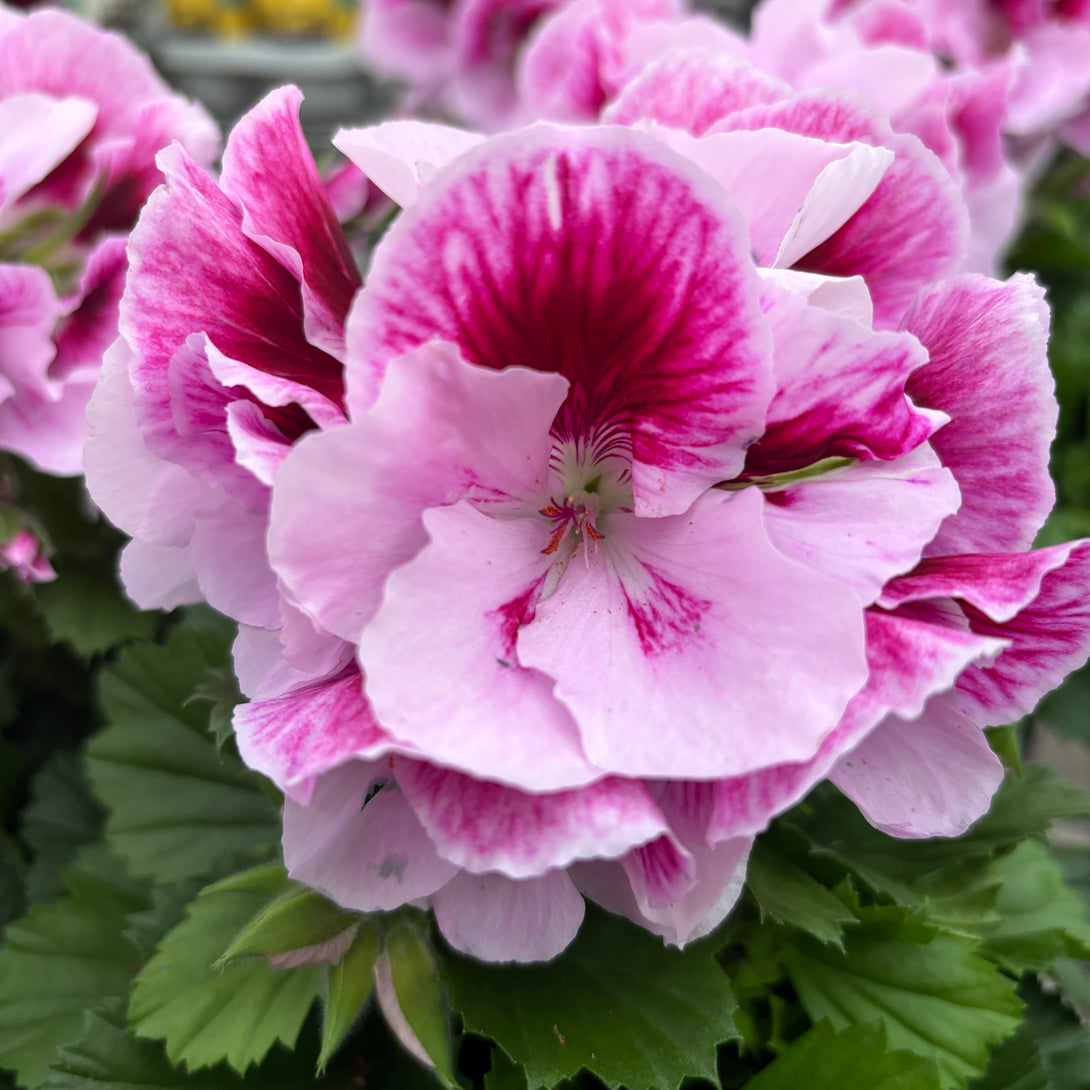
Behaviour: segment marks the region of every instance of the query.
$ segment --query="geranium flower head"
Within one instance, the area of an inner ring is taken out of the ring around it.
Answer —
[[[200,162],[208,163],[219,148],[219,132],[203,109],[173,94],[142,55],[125,40],[63,12],[49,10],[23,15],[1,8],[0,35],[0,342],[0,447],[18,453],[50,473],[80,473],[85,411],[106,347],[117,337],[118,311],[126,267],[124,234],[133,224],[142,203],[163,178],[155,163],[156,152],[176,139]]]

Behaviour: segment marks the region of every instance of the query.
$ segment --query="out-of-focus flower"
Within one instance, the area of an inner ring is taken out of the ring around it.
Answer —
[[[922,15],[929,44],[939,57],[968,69],[987,68],[998,63],[1009,63],[1013,77],[1005,128],[1008,133],[1027,138],[1055,137],[1085,155],[1090,154],[1090,24],[1090,5],[1081,0],[936,0],[906,0]],[[848,5],[879,6],[874,0],[856,0]]]
[[[161,179],[153,158],[160,148],[178,139],[205,163],[218,149],[218,133],[204,111],[172,94],[143,56],[124,40],[56,10],[24,15],[0,6],[0,332],[0,447],[19,453],[49,472],[69,474],[80,472],[85,410],[105,348],[117,335],[117,308],[125,272],[124,237],[145,198]]]
[[[837,87],[863,95],[886,111],[896,129],[917,134],[938,155],[962,187],[974,226],[971,268],[993,271],[1020,222],[1023,197],[1032,173],[1056,137],[1085,152],[1090,150],[1090,8],[1080,4],[1006,3],[993,0],[830,0],[816,5],[809,0],[765,0],[756,11],[748,53],[756,64],[802,88]]]
[[[514,117],[517,105],[513,80],[519,53],[536,25],[551,12],[568,4],[572,0],[377,0],[363,4],[359,38],[362,57],[370,69],[408,85],[407,109],[429,106],[483,129],[500,128]]]
[[[405,83],[409,89],[406,109],[431,108],[482,131],[492,131],[541,119],[593,120],[604,103],[635,69],[640,50],[629,42],[641,29],[655,27],[655,32],[688,12],[684,0],[484,0],[377,0],[364,5],[360,41],[364,61],[374,70]]]
[[[27,583],[49,582],[57,577],[49,561],[41,538],[30,527],[22,526],[9,537],[0,537],[0,571],[11,571],[20,581]],[[3,535],[5,512],[0,511],[0,535]]]

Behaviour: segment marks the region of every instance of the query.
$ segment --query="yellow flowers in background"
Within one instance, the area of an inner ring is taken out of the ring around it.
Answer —
[[[210,33],[224,37],[235,37],[255,33],[269,33],[285,35],[315,35],[329,37],[347,37],[352,33],[358,4],[353,0],[163,0],[163,6],[173,26],[181,30]]]

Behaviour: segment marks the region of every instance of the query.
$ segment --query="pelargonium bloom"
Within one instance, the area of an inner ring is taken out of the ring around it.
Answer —
[[[655,37],[689,12],[685,0],[485,0],[376,0],[363,6],[360,40],[362,56],[370,68],[408,84],[408,110],[429,107],[483,131],[494,131],[540,119],[593,120],[604,103],[640,64],[640,32]]]
[[[129,241],[130,269],[121,306],[121,337],[107,355],[100,384],[90,407],[86,457],[88,488],[104,513],[134,538],[122,556],[122,574],[130,594],[144,607],[169,607],[202,597],[243,624],[247,633],[279,632],[283,612],[273,575],[263,557],[271,480],[291,444],[310,429],[343,423],[344,319],[360,278],[297,120],[301,93],[286,87],[265,97],[236,127],[227,144],[218,183],[178,144],[162,152],[158,161],[167,181],[151,196]]]
[[[1090,74],[1086,62],[1090,44],[1090,7],[1082,0],[958,0],[948,3],[937,0],[906,0],[912,8],[917,9],[926,27],[929,44],[936,54],[966,69],[983,69],[1007,63],[1014,71],[1006,128],[1009,133],[1026,138],[1055,137],[1085,155],[1090,153]],[[878,6],[874,0],[854,0],[851,6]]]
[[[816,5],[807,0],[766,0],[755,14],[749,52],[756,62],[801,87],[836,86],[852,88],[882,104],[898,129],[919,134],[961,181],[975,222],[974,268],[992,269],[1020,222],[1023,190],[1057,138],[1086,154],[1090,146],[1090,8],[1081,3],[1017,3],[989,0],[832,0]]]
[[[361,911],[428,903],[451,943],[482,958],[530,960],[553,956],[577,931],[584,894],[679,944],[714,927],[738,897],[752,836],[830,772],[876,823],[900,835],[955,834],[982,813],[1002,774],[980,727],[1032,702],[1090,650],[1090,619],[1081,603],[1090,545],[1024,553],[1052,498],[1044,467],[1054,412],[1044,355],[1047,315],[1033,281],[961,277],[918,293],[901,330],[875,330],[863,281],[754,266],[752,240],[836,231],[851,208],[828,209],[818,169],[798,223],[773,200],[761,205],[741,181],[768,144],[734,140],[730,157],[614,125],[575,130],[538,126],[460,148],[433,169],[403,146],[403,212],[380,244],[348,321],[347,426],[304,435],[277,469],[268,550],[287,602],[356,651],[354,663],[237,711],[241,753],[286,790],[284,856],[294,876]],[[1016,402],[1030,413],[1022,430],[997,406]],[[339,142],[371,150],[391,129]]]
[[[125,236],[145,198],[161,178],[154,163],[155,151],[176,139],[205,163],[218,149],[218,131],[203,110],[175,96],[154,73],[146,59],[122,39],[60,12],[46,11],[24,16],[2,7],[0,22],[0,334],[0,446],[26,457],[46,471],[67,474],[80,473],[85,411],[105,349],[117,335],[117,313],[125,272]]]
[[[409,108],[416,109],[429,104],[471,124],[488,129],[501,128],[513,118],[517,105],[513,80],[518,54],[536,25],[552,11],[570,4],[572,0],[374,0],[363,5],[360,27],[360,50],[366,64],[375,71],[403,82],[409,86]]]

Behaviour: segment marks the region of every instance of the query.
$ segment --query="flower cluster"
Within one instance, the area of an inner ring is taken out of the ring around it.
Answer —
[[[625,36],[626,71],[588,125],[534,124],[491,136],[409,121],[341,132],[336,144],[402,210],[373,252],[362,284],[297,124],[298,92],[274,91],[231,134],[217,184],[179,147],[159,157],[168,183],[151,198],[132,237],[121,330],[92,403],[87,478],[97,503],[134,538],[122,562],[128,589],[144,605],[168,606],[200,596],[241,622],[235,669],[250,700],[234,716],[241,755],[285,790],[284,856],[292,875],[360,911],[428,904],[451,944],[487,960],[546,960],[573,939],[587,896],[679,945],[715,927],[738,898],[753,837],[822,779],[831,778],[878,827],[898,836],[956,835],[984,812],[1003,773],[982,729],[1020,716],[1090,652],[1090,541],[1029,551],[1053,500],[1046,459],[1055,420],[1042,292],[1027,275],[1001,282],[964,269],[972,222],[957,181],[924,142],[857,97],[795,85],[742,56],[690,44],[692,25],[681,19],[665,52]]]
[[[130,43],[56,10],[24,15],[0,4],[0,448],[18,453],[49,473],[80,473],[85,410],[105,349],[117,335],[118,304],[124,282],[126,237],[145,199],[162,180],[153,160],[157,150],[178,139],[205,165],[216,155],[218,132],[204,110],[174,95]]]

